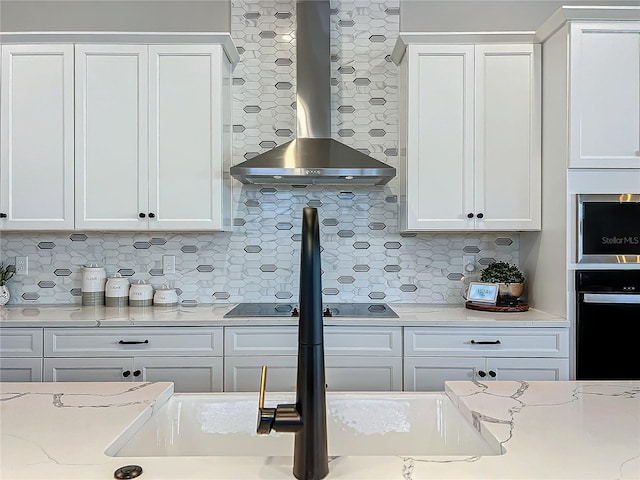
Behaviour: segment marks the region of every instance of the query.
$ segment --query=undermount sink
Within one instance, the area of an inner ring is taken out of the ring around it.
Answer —
[[[327,393],[328,450],[330,456],[365,456],[498,455],[502,453],[501,447],[495,439],[485,439],[463,415],[444,392],[424,393]],[[106,449],[106,455],[120,457],[228,456],[292,456],[294,435],[286,434],[256,435],[257,413],[257,394],[241,393],[208,394],[175,394],[142,424],[134,423]],[[270,394],[269,402],[294,402],[294,394]]]

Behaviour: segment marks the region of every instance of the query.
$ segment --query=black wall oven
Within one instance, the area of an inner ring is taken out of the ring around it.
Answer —
[[[589,270],[576,272],[577,313],[576,320],[576,380],[640,380],[640,362],[637,336],[635,332],[640,324],[640,270]]]
[[[640,263],[640,194],[584,194],[578,196],[578,263],[610,263],[614,264],[627,263]]]

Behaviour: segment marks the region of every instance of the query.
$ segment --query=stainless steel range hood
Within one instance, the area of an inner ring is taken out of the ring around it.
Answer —
[[[296,100],[297,118],[297,138],[230,168],[231,175],[246,184],[316,184],[385,185],[397,174],[395,168],[331,138],[330,31],[330,12],[328,0],[298,0],[296,4],[297,94]]]

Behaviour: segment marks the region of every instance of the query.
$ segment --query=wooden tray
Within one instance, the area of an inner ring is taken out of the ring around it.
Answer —
[[[466,308],[474,310],[496,312],[521,312],[529,310],[529,305],[526,303],[520,303],[515,306],[505,306],[473,303],[468,301],[465,304]]]

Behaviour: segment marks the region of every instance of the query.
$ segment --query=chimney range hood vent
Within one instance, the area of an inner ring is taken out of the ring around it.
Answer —
[[[301,185],[314,184],[337,185],[385,185],[396,175],[396,169],[361,152],[331,138],[330,31],[330,12],[328,0],[298,1],[296,3],[296,27],[297,87],[296,101],[297,123],[297,138],[291,141],[231,167],[230,174],[244,184],[290,184]]]

